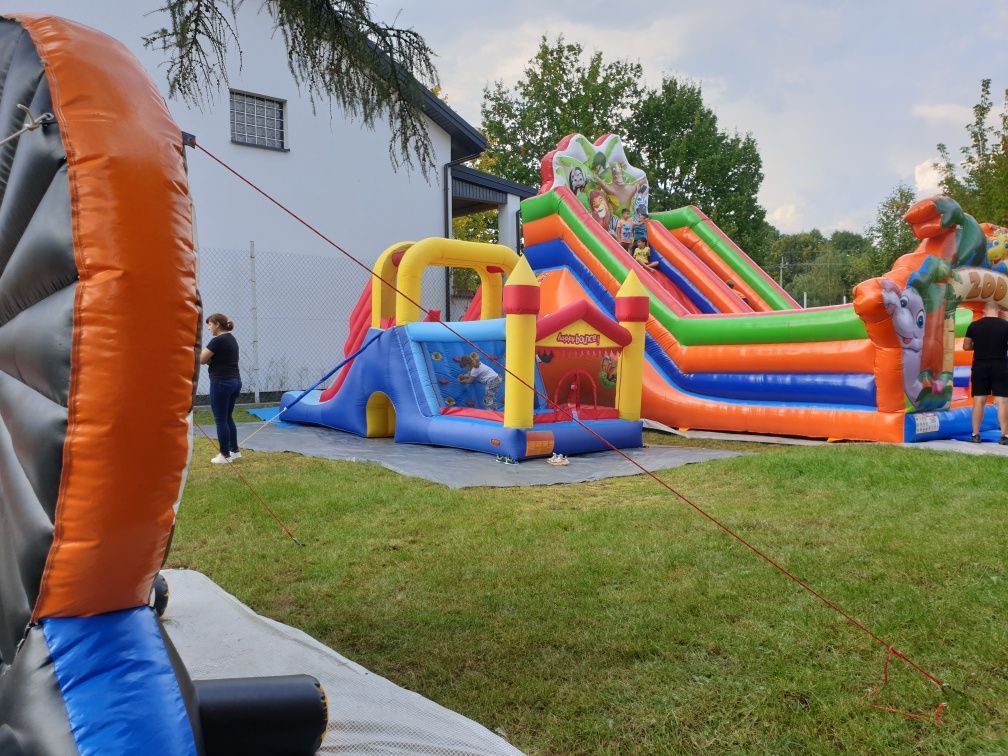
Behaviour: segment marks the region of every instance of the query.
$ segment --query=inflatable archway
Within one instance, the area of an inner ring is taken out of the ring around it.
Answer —
[[[166,556],[190,454],[190,421],[201,317],[196,287],[192,219],[180,134],[154,84],[123,45],[92,29],[54,17],[19,15],[0,20],[0,138],[17,132],[24,119],[17,105],[54,116],[47,124],[0,145],[0,752],[6,756],[149,753],[180,755],[213,753],[221,741],[247,735],[225,727],[209,737],[199,695],[147,601],[155,577]],[[216,707],[226,709],[236,690],[225,683],[208,692]],[[293,748],[305,753],[321,735],[318,729]],[[325,710],[315,689],[314,710]]]

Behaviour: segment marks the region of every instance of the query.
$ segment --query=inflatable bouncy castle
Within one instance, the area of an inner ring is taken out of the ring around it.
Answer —
[[[325,697],[312,677],[192,681],[147,598],[167,554],[191,450],[191,413],[202,319],[196,285],[192,219],[181,136],[154,84],[121,44],[91,29],[53,17],[18,15],[0,19],[0,272],[0,754],[11,756],[154,753],[175,756],[221,753],[313,753],[325,730]]]
[[[633,272],[649,296],[642,404],[642,417],[668,427],[897,442],[970,435],[967,387],[971,355],[961,350],[961,337],[985,299],[1006,303],[1005,230],[979,224],[946,197],[919,201],[905,217],[922,243],[915,252],[900,259],[885,276],[858,285],[852,305],[803,309],[695,206],[660,213],[650,211],[647,174],[629,164],[619,136],[607,135],[595,141],[574,133],[543,159],[540,194],[521,203],[525,256],[546,287],[550,278],[564,281],[554,306],[585,297],[605,313],[615,313],[615,294]],[[651,266],[644,267],[626,246],[643,238]],[[993,408],[989,408],[984,428],[997,426]]]
[[[525,259],[501,245],[433,238],[394,245],[381,254],[351,318],[351,334],[345,346],[345,355],[357,354],[327,391],[285,394],[280,404],[284,421],[315,424],[371,437],[393,436],[397,442],[439,445],[484,452],[515,460],[641,445],[640,403],[647,296],[634,274],[614,293],[611,317],[585,298],[569,297],[549,281],[536,279]],[[420,321],[420,281],[427,266],[465,267],[474,270],[481,278],[481,297],[471,309],[472,321],[447,323]]]

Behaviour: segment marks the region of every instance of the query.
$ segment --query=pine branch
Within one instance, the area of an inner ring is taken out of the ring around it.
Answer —
[[[226,56],[230,37],[238,48],[240,62],[241,48],[233,25],[214,0],[170,0],[166,5],[153,12],[166,12],[169,16],[171,28],[162,28],[142,38],[145,47],[161,50],[170,56],[166,62],[170,97],[180,96],[186,102],[199,106],[211,101],[222,85],[227,83]],[[237,10],[236,0],[227,0],[224,4],[229,9],[232,20]],[[209,53],[204,49],[203,40],[209,43]]]
[[[287,48],[289,69],[297,84],[306,88],[313,106],[323,99],[336,104],[371,130],[382,117],[392,133],[388,150],[393,169],[418,167],[427,180],[436,166],[434,150],[423,114],[423,88],[437,86],[438,78],[432,59],[435,54],[415,30],[398,28],[372,19],[367,0],[261,0],[261,10],[269,13]],[[172,25],[144,38],[144,44],[169,53],[168,72],[170,95],[180,94],[187,102],[199,105],[210,100],[228,80],[225,61],[230,41],[239,42],[232,22],[245,0],[168,0],[160,10],[168,14]],[[222,8],[231,13],[229,21]]]

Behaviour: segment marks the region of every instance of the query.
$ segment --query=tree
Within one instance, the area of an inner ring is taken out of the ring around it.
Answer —
[[[1008,91],[1005,92],[1005,99],[1000,118],[1000,128],[995,128],[988,123],[993,104],[990,94],[991,79],[981,81],[981,100],[973,107],[974,121],[966,127],[970,143],[960,149],[962,158],[958,165],[954,164],[945,143],[937,145],[941,160],[935,165],[941,175],[941,186],[943,193],[958,202],[965,211],[981,221],[986,221],[1001,225],[1008,225]]]
[[[915,200],[915,191],[906,184],[900,183],[878,206],[875,222],[865,230],[874,247],[871,264],[872,275],[879,276],[891,269],[892,264],[901,256],[915,250],[919,242],[913,234],[910,226],[902,218]]]
[[[764,269],[771,275],[776,278],[782,287],[798,299],[801,291],[795,289],[794,282],[797,277],[806,272],[811,264],[828,245],[828,241],[817,228],[812,231],[782,235],[771,244],[769,256],[764,258]]]
[[[629,138],[650,178],[650,207],[671,209],[689,204],[700,206],[730,238],[754,257],[762,257],[770,242],[764,208],[760,205],[757,194],[763,179],[762,164],[755,140],[750,135],[728,134],[719,128],[716,115],[704,104],[700,86],[665,76],[660,88],[648,92],[639,106]]]
[[[789,291],[797,300],[804,301],[807,294],[808,306],[821,306],[839,304],[850,291],[846,278],[848,263],[843,254],[836,249],[830,242],[826,242],[815,259],[803,266],[804,270],[794,278]]]
[[[336,102],[351,116],[361,119],[367,128],[373,128],[378,119],[384,117],[392,133],[388,152],[394,168],[416,166],[427,179],[436,166],[433,146],[423,116],[423,86],[437,86],[437,74],[432,61],[433,53],[419,33],[374,20],[368,0],[261,0],[261,10],[270,14],[286,45],[290,70],[297,83],[306,87],[314,105],[317,98]],[[207,104],[228,81],[227,56],[230,43],[234,43],[241,58],[241,48],[235,29],[236,14],[246,0],[166,0],[160,11],[168,14],[170,25],[144,37],[144,45],[167,53],[169,93],[195,105]]]
[[[483,126],[498,176],[534,186],[539,185],[541,160],[565,136],[576,131],[592,139],[611,132],[621,135],[630,160],[646,171],[650,182],[650,208],[669,209],[696,203],[743,249],[760,258],[774,236],[756,196],[763,178],[762,165],[755,140],[749,135],[729,134],[719,129],[715,114],[704,105],[700,87],[666,76],[658,89],[644,90],[641,65],[623,60],[605,61],[597,51],[585,63],[582,45],[566,43],[562,36],[552,43],[544,36],[522,79],[509,91],[500,81],[485,89],[482,110]]]
[[[843,283],[847,294],[851,294],[854,285],[877,275],[871,269],[874,250],[871,240],[858,233],[842,230],[836,230],[830,238],[830,245],[840,256]]]
[[[497,174],[510,180],[536,187],[540,182],[540,160],[567,134],[577,132],[593,138],[611,132],[625,136],[632,131],[633,106],[641,99],[641,65],[621,60],[605,62],[597,51],[584,63],[582,45],[565,43],[562,35],[552,44],[543,35],[536,54],[525,69],[523,78],[510,91],[499,81],[484,89],[481,111],[484,132],[489,144],[486,155],[493,161]]]

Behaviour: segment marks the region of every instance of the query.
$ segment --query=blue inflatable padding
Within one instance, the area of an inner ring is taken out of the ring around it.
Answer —
[[[450,324],[451,331],[444,323],[432,322],[417,322],[408,324],[403,327],[405,334],[413,341],[459,342],[463,343],[467,340],[476,342],[483,341],[503,341],[505,337],[505,318],[487,320],[456,322]]]
[[[249,413],[265,421],[272,421],[272,426],[280,428],[287,428],[296,427],[292,424],[280,420],[275,420],[279,413],[280,407],[263,407],[245,410]]]
[[[81,756],[155,753],[167,756],[195,756],[197,752],[192,729],[179,686],[152,609],[145,606],[91,617],[51,618],[42,620],[41,624],[54,662],[55,672],[66,706],[74,738]]]
[[[392,333],[398,346],[398,351],[393,347],[388,348],[393,355],[389,364],[390,369],[405,371],[412,394],[422,415],[431,416],[438,414],[439,410],[438,402],[429,379],[421,369],[423,365],[422,356],[422,351],[417,343],[409,339],[404,329],[392,329]]]
[[[428,441],[422,443],[461,448],[507,456],[517,459],[527,459],[526,448],[528,430],[504,428],[502,424],[489,421],[447,415],[431,425]],[[609,445],[573,421],[536,425],[532,430],[536,432],[548,432],[553,434],[554,450],[566,454],[576,454],[607,450]],[[584,423],[616,448],[641,447],[643,423],[617,420],[591,420]]]
[[[483,384],[458,384],[457,377],[461,369],[453,358],[472,352],[473,348],[438,323],[418,323],[381,331],[374,329],[367,336],[378,335],[373,344],[354,360],[338,393],[327,402],[320,402],[322,391],[311,392],[294,405],[301,392],[287,392],[280,401],[284,421],[317,425],[367,436],[367,401],[378,392],[390,398],[395,410],[395,438],[396,442],[449,446],[522,459],[528,458],[527,429],[506,429],[501,422],[441,413],[444,399],[451,398],[464,409],[471,400],[476,409],[483,409]],[[554,451],[566,454],[607,449],[607,443],[573,423],[542,423],[531,430],[554,433]],[[503,319],[490,321],[451,324],[453,328],[491,354],[503,356]],[[594,430],[615,446],[641,446],[642,423],[616,420],[598,421],[586,421]],[[542,393],[542,379],[537,373],[535,386]],[[442,359],[434,360],[435,351]]]
[[[659,343],[648,334],[645,345],[645,356],[664,378],[684,393],[703,399],[761,405],[801,405],[836,410],[871,408],[877,407],[874,374],[864,373],[839,374],[743,373],[683,373]],[[562,240],[553,240],[525,248],[525,254],[534,270],[539,271],[564,267],[572,273],[595,304],[611,316],[614,312],[614,298]]]
[[[423,357],[432,380],[435,395],[440,407],[461,407],[503,409],[504,385],[504,372],[505,344],[503,340],[490,342],[473,340],[472,344],[459,341],[426,341],[421,344]],[[471,356],[474,352],[480,356],[481,362],[497,374],[501,382],[494,395],[493,405],[485,404],[486,389],[482,383],[459,383],[459,376],[467,374],[468,370],[462,368],[458,362],[462,356]],[[491,357],[497,360],[500,365],[492,361]]]
[[[692,302],[703,314],[716,314],[720,312],[704,294],[672,264],[652,249],[652,258],[659,261],[658,270],[670,279]]]
[[[935,412],[907,413],[904,422],[904,439],[906,443],[953,438],[968,440],[972,434],[972,407],[961,407],[953,409]],[[996,406],[986,406],[981,426],[981,432],[986,440],[997,440],[1000,434]]]
[[[971,367],[967,366],[956,366],[953,370],[953,385],[956,387],[960,387],[964,388],[969,386],[971,375]]]

